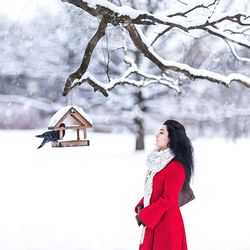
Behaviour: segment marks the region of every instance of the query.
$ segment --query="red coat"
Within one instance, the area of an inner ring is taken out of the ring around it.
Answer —
[[[155,175],[153,181],[153,187],[150,204],[139,212],[139,215],[142,221],[146,225],[146,229],[143,242],[140,246],[140,250],[187,250],[186,237],[183,221],[178,202],[178,197],[185,180],[185,171],[182,164],[178,161],[174,159],[167,166],[157,173]],[[135,208],[136,212],[139,205],[143,205],[143,198]]]

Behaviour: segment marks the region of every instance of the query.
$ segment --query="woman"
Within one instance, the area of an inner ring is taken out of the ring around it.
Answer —
[[[190,141],[186,134],[184,126],[178,122],[173,120],[167,120],[161,127],[156,135],[156,149],[149,154],[146,161],[148,169],[144,187],[144,196],[135,208],[138,225],[144,225],[140,245],[140,250],[187,250],[186,236],[183,222],[179,207],[190,201],[194,198],[193,192],[189,186],[190,181],[193,171],[193,149]]]

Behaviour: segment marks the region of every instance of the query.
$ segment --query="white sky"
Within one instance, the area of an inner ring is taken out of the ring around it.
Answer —
[[[40,8],[46,8],[51,14],[55,14],[57,12],[58,8],[58,1],[56,0],[0,0],[0,12],[7,14],[11,19],[15,20],[19,20],[28,21],[35,17],[38,12]]]

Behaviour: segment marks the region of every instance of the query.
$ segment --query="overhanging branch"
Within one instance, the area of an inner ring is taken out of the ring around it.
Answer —
[[[250,78],[240,74],[231,74],[226,76],[203,69],[195,69],[186,64],[175,62],[176,61],[165,60],[155,53],[152,47],[154,43],[160,36],[174,28],[176,28],[188,33],[192,30],[202,30],[216,37],[222,38],[224,40],[241,46],[250,49],[250,42],[238,35],[230,34],[226,33],[223,29],[223,25],[231,23],[240,26],[250,27],[249,16],[240,13],[231,15],[223,15],[210,17],[204,21],[204,19],[198,20],[188,20],[182,19],[189,15],[194,11],[201,8],[207,8],[216,3],[216,0],[208,6],[200,5],[195,6],[186,11],[167,16],[161,15],[155,15],[128,7],[125,8],[117,6],[108,1],[86,0],[61,0],[70,3],[78,7],[101,20],[98,29],[87,45],[82,62],[78,70],[71,74],[68,78],[65,84],[63,95],[67,95],[71,89],[83,83],[87,83],[93,87],[95,91],[100,91],[103,95],[107,96],[109,91],[114,88],[117,84],[123,84],[138,85],[135,81],[127,78],[123,78],[115,82],[111,80],[105,86],[92,77],[87,71],[93,51],[100,40],[105,33],[108,23],[115,26],[120,25],[127,30],[132,41],[136,48],[164,73],[168,70],[181,73],[191,79],[202,79],[221,84],[228,87],[232,81],[237,81],[247,87],[250,87]],[[168,28],[157,36],[150,45],[137,25],[157,25],[159,24]],[[158,82],[154,78],[148,81]],[[139,71],[133,73],[140,75]],[[184,17],[180,20],[180,16]]]
[[[107,23],[107,18],[104,16],[101,21],[97,30],[93,37],[89,41],[85,51],[84,58],[83,56],[82,62],[78,70],[69,75],[68,79],[66,81],[65,86],[63,92],[63,96],[66,96],[70,91],[74,82],[80,80],[80,79],[86,71],[89,65],[92,54],[97,44],[100,40],[105,34],[105,32],[108,22]]]

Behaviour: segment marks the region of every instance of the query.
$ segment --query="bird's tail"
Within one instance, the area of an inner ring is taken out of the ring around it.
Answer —
[[[45,139],[44,139],[37,149],[41,148],[41,147],[45,145],[43,144],[45,144],[49,141]]]

